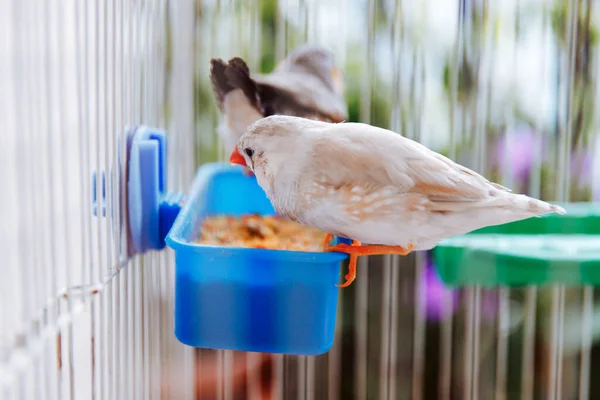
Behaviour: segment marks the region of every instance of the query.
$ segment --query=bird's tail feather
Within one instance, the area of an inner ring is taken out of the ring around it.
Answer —
[[[566,210],[560,206],[552,204],[521,194],[516,194],[505,192],[504,191],[503,196],[496,197],[492,202],[496,201],[506,207],[508,204],[514,211],[521,212],[529,216],[540,216],[545,214],[554,213],[561,215],[566,214]]]
[[[251,78],[249,69],[244,60],[239,57],[235,57],[230,59],[227,63],[220,59],[211,59],[211,65],[210,76],[214,93],[220,108],[222,108],[225,95],[231,91],[237,89],[241,90],[249,101],[252,106],[256,108],[259,113],[263,113],[262,112],[257,83]]]
[[[214,94],[217,100],[218,106],[222,109],[224,98],[225,95],[234,89],[228,82],[228,80],[225,74],[225,70],[227,69],[227,64],[221,59],[211,59],[211,64],[210,77]]]
[[[538,216],[554,212],[560,215],[566,214],[566,210],[560,206],[552,204],[521,194],[515,194],[508,192],[498,192],[496,196],[491,197],[484,201],[464,202],[433,202],[428,205],[429,211],[440,212],[462,212],[482,208],[495,208],[508,210],[517,215],[522,215],[525,217]]]
[[[567,210],[557,205],[552,204],[533,198],[522,195],[517,196],[523,196],[527,203],[527,210],[532,213],[539,216],[540,215],[551,213],[556,213],[560,215],[565,215]]]

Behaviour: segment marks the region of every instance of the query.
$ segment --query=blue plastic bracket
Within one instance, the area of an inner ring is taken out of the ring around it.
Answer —
[[[167,180],[167,140],[165,132],[144,126],[140,126],[127,130],[126,168],[127,180],[127,210],[128,224],[133,253],[143,253],[149,250],[159,250],[165,247],[165,238],[174,222],[181,208],[183,200],[183,194],[166,192]],[[102,170],[102,197],[99,201],[96,197],[96,171],[93,175],[93,215],[98,216],[100,207],[102,216],[106,217],[106,183],[105,174]],[[109,186],[112,183],[109,175]]]
[[[127,184],[129,225],[134,253],[143,253],[151,249],[158,250],[165,248],[165,238],[180,210],[183,199],[181,194],[165,193],[167,178],[167,145],[166,134],[162,131],[152,129],[141,125],[134,131],[128,158],[128,180]]]

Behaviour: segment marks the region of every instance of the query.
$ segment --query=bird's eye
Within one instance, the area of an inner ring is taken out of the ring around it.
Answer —
[[[244,149],[245,153],[249,156],[247,157],[252,157],[254,153],[254,150],[250,148],[246,148]]]

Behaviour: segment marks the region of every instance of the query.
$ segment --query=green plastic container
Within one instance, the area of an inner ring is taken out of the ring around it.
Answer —
[[[442,241],[433,251],[433,258],[441,278],[446,285],[457,286],[481,285],[490,287],[497,286],[514,286],[552,284],[589,285],[600,285],[600,203],[563,203],[568,215],[561,216],[554,214],[486,228],[461,236]]]

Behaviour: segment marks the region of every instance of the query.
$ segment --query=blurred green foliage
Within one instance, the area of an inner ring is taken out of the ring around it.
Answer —
[[[277,63],[275,51],[276,47],[276,34],[277,12],[277,0],[260,0],[260,17],[262,33],[261,53],[260,62],[260,73],[267,73],[273,70]]]
[[[596,113],[593,104],[594,102],[597,84],[591,70],[592,62],[597,51],[598,37],[598,28],[592,25],[592,2],[587,0],[574,0],[577,12],[576,16],[572,15],[572,10],[569,1],[556,0],[551,12],[551,24],[561,50],[569,57],[574,53],[573,68],[572,97],[573,101],[571,123],[572,137],[571,146],[576,147],[580,144],[586,144],[593,133],[593,126]],[[575,40],[571,43],[571,30],[574,30]],[[575,26],[571,27],[572,21],[576,21]],[[575,45],[572,50],[569,45]]]
[[[476,82],[476,78],[474,75],[472,66],[469,62],[465,54],[459,57],[461,60],[458,68],[458,72],[454,72],[452,69],[453,60],[448,60],[444,68],[443,75],[443,79],[444,89],[450,98],[452,93],[456,93],[457,100],[461,103],[466,103],[470,99],[477,89]],[[456,73],[456,79],[452,75],[452,73]],[[457,82],[452,82],[454,78]]]

